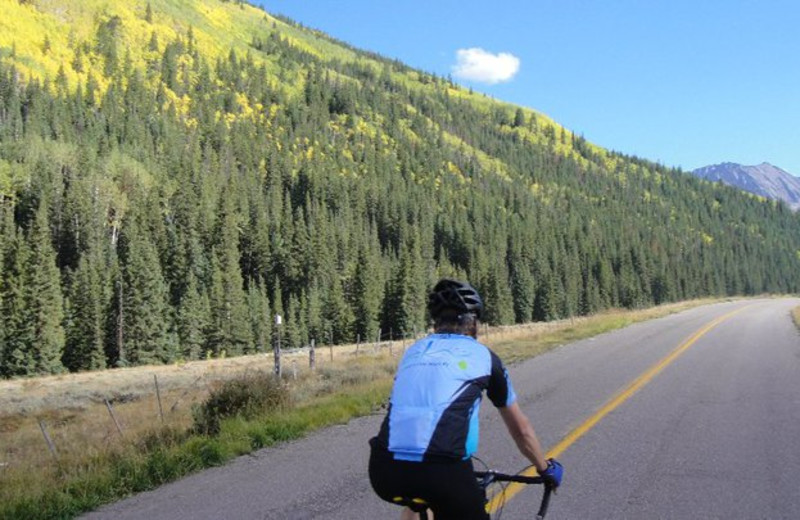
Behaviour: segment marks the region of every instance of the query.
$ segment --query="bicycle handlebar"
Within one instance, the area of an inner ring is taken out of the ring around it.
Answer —
[[[544,492],[537,516],[537,520],[543,520],[548,510],[551,494],[555,488],[552,485],[546,484],[544,479],[540,476],[534,477],[530,476],[505,474],[490,470],[491,471],[475,471],[474,473],[480,484],[484,489],[494,482],[514,482],[526,484],[544,484]]]

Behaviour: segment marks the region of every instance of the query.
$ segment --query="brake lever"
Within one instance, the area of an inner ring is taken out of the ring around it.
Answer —
[[[548,509],[551,496],[551,493],[555,492],[556,488],[550,485],[545,484],[544,494],[540,506],[539,511],[537,515],[537,520],[543,520],[546,515]]]

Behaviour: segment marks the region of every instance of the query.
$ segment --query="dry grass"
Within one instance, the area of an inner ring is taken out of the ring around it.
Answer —
[[[224,382],[249,371],[274,371],[274,357],[272,353],[235,358],[196,361],[178,365],[137,367],[26,379],[0,381],[0,480],[16,469],[21,468],[28,472],[37,467],[51,467],[53,459],[38,423],[43,422],[61,459],[68,458],[95,450],[106,450],[118,448],[129,440],[141,438],[160,428],[163,423],[173,428],[188,428],[192,422],[192,406],[206,398],[210,391]],[[393,373],[396,360],[388,354],[390,343],[383,343],[378,347],[361,345],[357,356],[355,346],[316,349],[317,374],[310,374],[308,350],[283,354],[283,376],[290,384],[296,401],[303,402],[314,396],[323,395],[356,380],[365,381]],[[109,402],[121,428],[121,435],[105,403]],[[155,382],[157,377],[162,406],[157,398]],[[393,352],[398,352],[402,344],[398,342],[391,345]]]
[[[248,371],[273,371],[274,361],[272,353],[235,358],[200,361],[168,366],[149,366],[0,382],[0,500],[15,500],[28,493],[34,496],[46,491],[62,478],[66,466],[72,471],[91,470],[92,461],[111,452],[128,457],[140,443],[157,442],[160,435],[186,431],[192,426],[192,405],[203,400],[225,381]],[[397,362],[408,342],[395,341],[372,345],[325,347],[316,349],[317,369],[312,373],[309,369],[309,351],[285,352],[283,376],[290,387],[292,401],[300,405],[323,406],[327,396],[372,387],[388,393]],[[481,339],[509,363],[531,357],[564,343],[711,302],[702,300],[637,311],[613,311],[594,316],[555,322],[483,329]],[[40,427],[40,422],[44,425],[58,453],[57,464],[49,450]],[[346,421],[347,412],[331,404],[330,414]],[[154,376],[158,378],[163,416],[157,399]],[[107,409],[107,399],[121,428],[121,434]]]
[[[177,406],[197,392],[201,392],[215,382],[229,379],[247,370],[273,370],[274,362],[273,353],[232,358],[204,360],[163,366],[146,366],[24,379],[0,380],[0,410],[7,414],[34,414],[46,409],[84,408],[93,404],[102,404],[104,399],[109,399],[112,403],[136,401],[155,394],[154,376],[157,376],[164,404],[176,404],[165,397],[165,393],[178,394]],[[318,366],[324,366],[332,361],[340,362],[353,356],[356,345],[329,347],[315,349]],[[284,352],[284,374],[291,377],[293,365],[297,367],[298,373],[305,371],[308,365],[308,350],[300,350],[292,352]],[[360,353],[375,352],[375,347],[371,344],[366,346],[361,345]],[[386,349],[390,343],[379,344],[379,349]],[[395,348],[399,348],[400,343],[396,342]]]
[[[507,364],[534,357],[559,345],[594,336],[635,323],[665,316],[703,305],[723,301],[719,299],[701,299],[636,310],[612,310],[594,315],[550,322],[491,328],[482,336],[481,341],[491,347]]]

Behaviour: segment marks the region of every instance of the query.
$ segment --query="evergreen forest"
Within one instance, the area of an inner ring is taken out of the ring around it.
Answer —
[[[487,301],[487,323],[508,324],[568,318],[614,307],[636,308],[697,297],[797,292],[800,287],[800,221],[783,203],[768,201],[647,160],[599,148],[536,111],[503,103],[460,87],[452,81],[352,47],[247,4],[214,0],[157,0],[133,2],[0,0],[0,9],[8,14],[0,34],[0,375],[5,378],[266,352],[272,349],[278,332],[274,316],[283,316],[280,333],[283,347],[406,337],[426,330],[426,291],[441,276],[472,281]]]

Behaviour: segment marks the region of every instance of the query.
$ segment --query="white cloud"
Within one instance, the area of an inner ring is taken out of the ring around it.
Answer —
[[[466,80],[485,83],[494,84],[511,80],[519,70],[520,62],[519,58],[509,53],[493,54],[480,48],[471,48],[467,49],[459,49],[456,54],[457,61],[452,70],[455,77]]]

